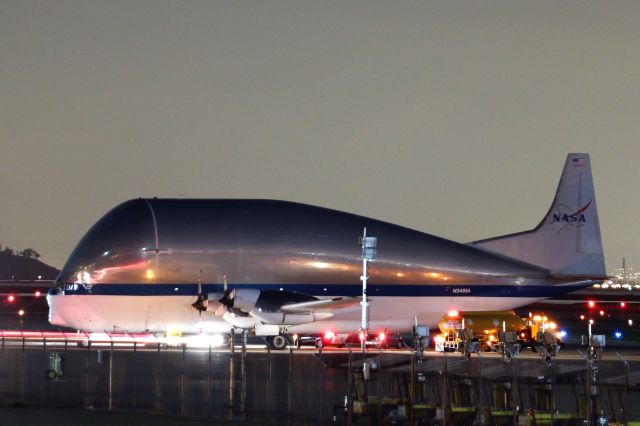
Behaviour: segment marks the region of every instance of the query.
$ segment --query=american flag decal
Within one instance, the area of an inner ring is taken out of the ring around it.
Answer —
[[[583,157],[572,158],[572,165],[575,166],[585,166],[586,164],[586,159],[587,158]]]

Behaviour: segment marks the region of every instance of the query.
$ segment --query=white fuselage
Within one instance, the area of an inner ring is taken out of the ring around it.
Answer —
[[[177,332],[188,334],[204,332],[209,333],[228,333],[231,329],[232,325],[212,312],[206,311],[201,314],[191,306],[194,300],[193,296],[66,295],[47,295],[50,308],[49,320],[52,324],[90,332],[116,331],[139,332],[147,331],[156,333]],[[541,299],[540,297],[458,297],[380,297],[370,298],[370,330],[375,332],[385,330],[392,333],[410,331],[416,319],[420,323],[434,328],[442,316],[451,310],[466,311],[483,311],[508,310],[529,304]],[[305,334],[320,334],[330,329],[335,332],[345,333],[358,331],[361,323],[361,307],[357,306],[335,310],[332,318],[324,320],[286,327],[287,332]]]

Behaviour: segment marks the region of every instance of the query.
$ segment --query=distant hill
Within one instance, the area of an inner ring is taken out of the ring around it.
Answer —
[[[37,280],[39,275],[41,280],[51,280],[55,279],[60,271],[59,270],[40,261],[34,258],[16,255],[6,251],[0,251],[0,280]]]

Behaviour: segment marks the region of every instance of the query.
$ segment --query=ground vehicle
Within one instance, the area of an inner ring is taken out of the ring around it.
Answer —
[[[356,333],[342,333],[336,334],[328,330],[324,335],[305,335],[301,336],[293,335],[293,341],[297,347],[306,346],[313,346],[320,348],[327,346],[342,347],[360,347],[361,344],[360,335]],[[366,346],[385,349],[388,348],[395,348],[399,349],[405,346],[402,336],[398,334],[387,335],[384,331],[377,334],[368,334],[366,341]]]
[[[439,324],[440,334],[435,337],[436,351],[454,351],[459,349],[463,339],[461,330],[471,330],[474,341],[478,343],[479,350],[492,351],[498,350],[500,343],[499,333],[504,331],[517,333],[517,342],[520,348],[530,348],[535,351],[538,344],[537,340],[540,332],[549,331],[555,333],[556,342],[561,345],[562,337],[560,333],[556,333],[557,325],[546,316],[530,313],[529,318],[521,318],[512,311],[492,311],[464,312],[452,311],[443,316]]]
[[[317,348],[321,348],[325,345],[321,336],[294,336],[294,344],[299,348],[302,346],[314,346]]]

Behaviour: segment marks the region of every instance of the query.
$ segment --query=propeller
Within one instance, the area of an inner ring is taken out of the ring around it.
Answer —
[[[198,290],[197,299],[191,306],[198,310],[200,317],[202,314],[202,312],[206,311],[208,306],[208,294],[202,291],[202,281],[199,275],[198,282]]]
[[[223,295],[218,301],[220,305],[216,311],[216,316],[221,316],[225,313],[233,308],[234,304],[234,300],[236,296],[236,289],[228,289],[228,284],[226,275],[224,275],[223,280]]]

